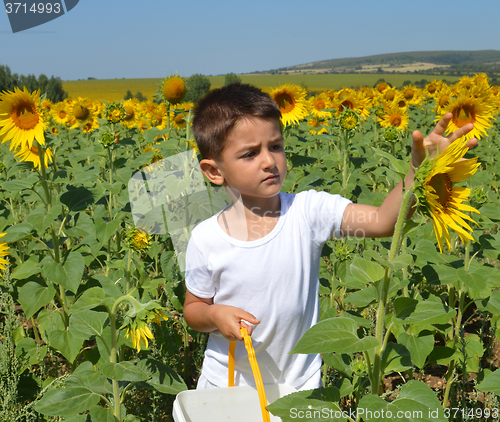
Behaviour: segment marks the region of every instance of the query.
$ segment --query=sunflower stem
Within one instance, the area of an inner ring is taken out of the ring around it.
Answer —
[[[126,300],[130,302],[133,306],[138,303],[136,299],[131,296],[127,294],[127,295],[122,296],[115,301],[110,311],[108,307],[108,314],[110,319],[111,339],[111,348],[109,356],[109,361],[112,363],[117,363],[117,343],[118,335],[117,337],[116,318],[116,313],[121,302]],[[113,404],[115,408],[111,409],[114,415],[115,421],[119,422],[121,419],[121,399],[119,389],[118,381],[114,379],[112,380],[113,398]]]
[[[131,277],[131,270],[132,256],[133,252],[132,249],[129,249],[127,266],[126,277],[126,294],[129,294]]]
[[[388,305],[388,297],[392,272],[388,267],[386,267],[380,291],[376,319],[375,336],[380,344],[375,349],[374,355],[372,376],[370,378],[372,394],[379,395],[381,386],[381,381],[383,376],[384,368],[382,368],[382,356],[385,350],[387,337],[384,333],[384,325],[386,312]],[[407,190],[404,194],[400,210],[399,212],[389,253],[388,261],[391,262],[396,258],[402,244],[404,223],[414,194],[411,190]]]
[[[109,357],[109,361],[112,363],[117,363],[117,341],[116,316],[115,314],[117,305],[123,297],[117,300],[113,306],[112,310],[109,314],[110,319],[111,337],[111,349]],[[120,421],[121,417],[121,404],[118,381],[115,379],[112,380],[113,398],[113,403],[114,407],[112,410],[114,415],[115,421]]]
[[[345,130],[342,131],[343,139],[343,152],[342,156],[343,160],[342,177],[342,188],[345,189],[347,182],[348,160],[348,140],[349,142],[348,132]]]
[[[47,175],[45,165],[44,149],[37,143],[37,146],[40,160],[41,176],[42,174],[41,181],[42,185],[44,189],[46,196],[46,202],[45,204],[47,212],[50,208],[52,203],[52,199],[50,191],[48,187],[47,180]]]

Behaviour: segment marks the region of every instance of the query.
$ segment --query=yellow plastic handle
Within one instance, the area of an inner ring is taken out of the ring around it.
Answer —
[[[270,422],[270,418],[268,410],[266,409],[267,401],[260,371],[258,365],[253,347],[251,338],[245,328],[240,328],[244,341],[252,371],[256,384],[263,418],[263,422]],[[233,388],[234,385],[235,350],[236,341],[231,341],[229,349],[228,374],[228,385]]]

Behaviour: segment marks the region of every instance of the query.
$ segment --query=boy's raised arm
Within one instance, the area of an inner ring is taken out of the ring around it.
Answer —
[[[394,228],[401,205],[403,194],[401,181],[387,196],[380,207],[360,204],[349,204],[344,212],[341,228],[343,235],[359,237],[387,237],[393,234]],[[412,167],[405,179],[405,187],[412,186],[414,175],[414,168],[418,168],[426,156],[426,150],[431,158],[435,157],[453,142],[465,135],[473,129],[473,124],[470,123],[445,136],[447,126],[452,117],[452,113],[446,113],[439,121],[431,133],[425,139],[420,131],[413,131],[412,157],[411,161]],[[477,139],[473,138],[466,141],[469,148],[477,145]]]

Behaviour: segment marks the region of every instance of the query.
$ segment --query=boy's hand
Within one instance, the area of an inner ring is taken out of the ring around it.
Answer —
[[[230,341],[238,340],[240,341],[244,340],[239,329],[243,327],[247,329],[249,335],[252,335],[253,326],[246,323],[247,322],[251,324],[258,324],[261,322],[251,314],[239,308],[225,305],[212,305],[211,314],[212,314],[211,319],[225,338]]]
[[[444,151],[449,144],[460,138],[472,130],[474,127],[472,123],[467,124],[446,136],[444,134],[449,123],[453,116],[451,113],[446,113],[439,121],[432,132],[428,136],[424,138],[421,132],[417,130],[413,132],[412,159],[412,165],[414,168],[418,168],[426,156],[426,149],[428,152],[430,158],[433,158]],[[476,146],[478,141],[475,137],[466,141],[469,148]]]

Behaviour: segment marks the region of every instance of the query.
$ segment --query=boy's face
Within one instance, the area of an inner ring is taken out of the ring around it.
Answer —
[[[275,119],[252,118],[241,119],[229,134],[220,159],[214,162],[221,176],[217,183],[237,190],[243,198],[270,198],[279,194],[287,173],[287,165],[284,150],[284,141],[281,133],[279,121]]]

